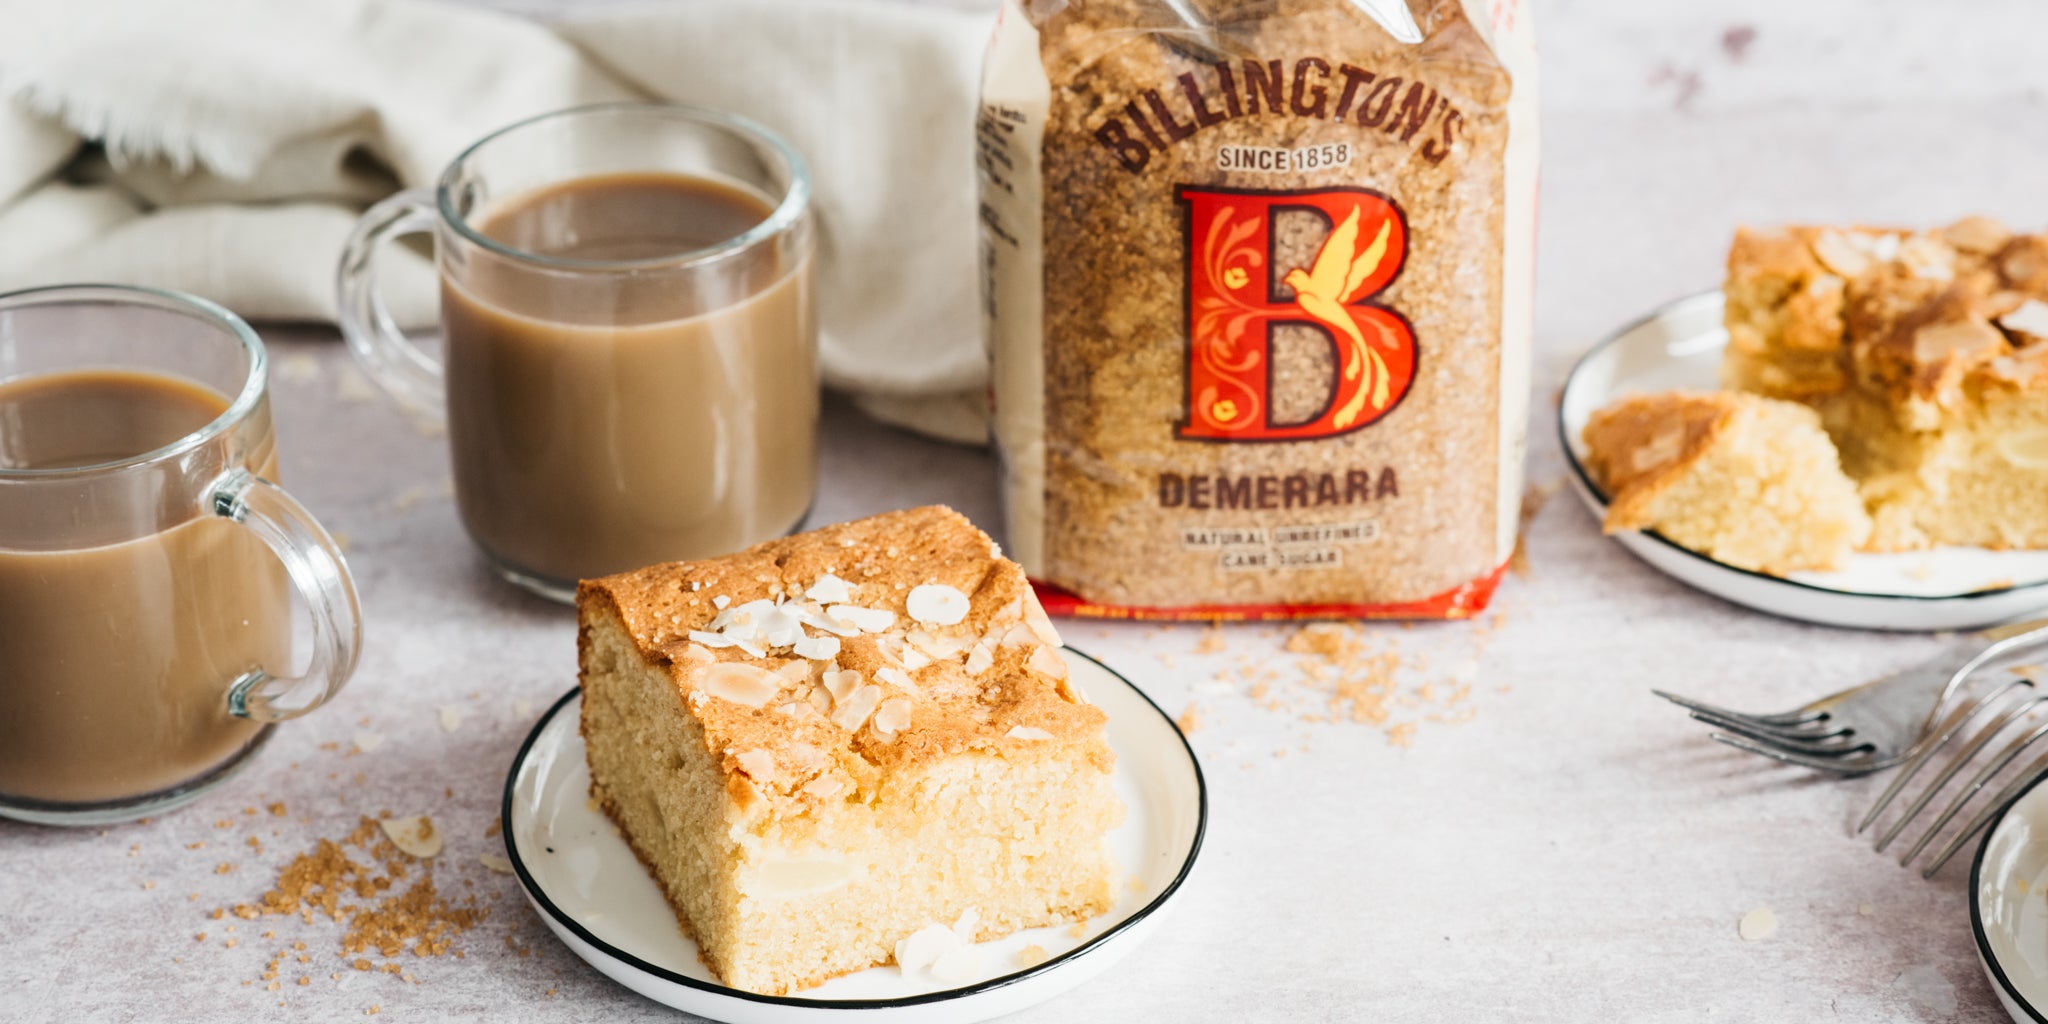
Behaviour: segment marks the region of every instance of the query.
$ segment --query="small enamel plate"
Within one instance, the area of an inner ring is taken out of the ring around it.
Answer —
[[[1101,974],[1150,935],[1173,906],[1199,853],[1208,815],[1205,785],[1194,755],[1172,720],[1130,683],[1086,655],[1065,650],[1074,680],[1108,716],[1108,738],[1117,755],[1114,785],[1128,813],[1109,841],[1126,878],[1117,906],[1088,922],[1080,937],[1064,926],[1029,930],[981,944],[985,977],[953,988],[921,971],[909,978],[890,965],[829,980],[794,997],[768,997],[726,987],[699,961],[697,945],[683,933],[657,885],[589,797],[589,775],[579,726],[580,694],[572,690],[543,715],[514,760],[504,797],[505,842],[519,882],[542,919],[564,944],[602,973],[643,996],[676,1009],[735,1024],[780,1024],[861,1017],[894,1022],[974,1022],[1008,1014],[1050,999]],[[1018,967],[1017,952],[1030,944],[1043,948],[1050,958],[1031,968]]]
[[[1934,631],[1982,628],[2048,609],[2048,551],[1996,551],[1974,548],[1948,548],[1892,554],[1855,554],[1841,572],[1800,572],[1781,578],[1730,566],[1684,548],[1653,532],[1626,532],[1614,538],[1644,562],[1690,586],[1740,605],[1782,616],[1829,625],[1873,629]],[[1671,389],[1714,390],[1726,338],[1721,293],[1710,291],[1671,303],[1603,341],[1582,358],[1568,377],[1558,411],[1558,426],[1573,489],[1598,518],[1606,514],[1606,497],[1588,473],[1582,431],[1592,413],[1626,394]]]
[[[1980,960],[2003,1007],[2018,1024],[2048,1024],[2048,952],[2048,828],[2048,789],[2039,778],[1993,823],[1973,862],[1970,885],[1972,927]]]

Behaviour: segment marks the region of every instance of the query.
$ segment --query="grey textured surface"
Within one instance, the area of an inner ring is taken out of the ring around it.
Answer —
[[[1212,678],[1241,657],[1279,664],[1282,629],[1234,628],[1221,655],[1196,655],[1197,629],[1070,623],[1069,641],[1129,675],[1170,711],[1198,702],[1213,815],[1206,854],[1174,923],[1104,978],[1015,1020],[2002,1020],[1973,957],[1962,868],[1923,883],[1847,834],[1874,785],[1817,780],[1724,751],[1646,691],[1653,684],[1746,708],[1785,705],[1921,657],[1931,640],[1806,627],[1734,609],[1658,576],[1600,537],[1593,519],[1562,495],[1533,522],[1530,576],[1510,578],[1488,623],[1369,627],[1370,642],[1428,662],[1411,684],[1477,658],[1470,722],[1423,722],[1405,750],[1363,724],[1306,722]],[[446,495],[446,451],[364,391],[325,332],[271,329],[286,483],[348,539],[368,615],[368,652],[357,679],[332,707],[282,730],[258,763],[210,801],[145,825],[66,831],[0,824],[0,1019],[42,1021],[337,1019],[378,1004],[384,1020],[671,1020],[675,1015],[608,982],[550,940],[509,879],[480,866],[508,762],[529,723],[514,701],[543,706],[574,683],[571,617],[492,581],[464,539]],[[2030,226],[2048,221],[2048,122],[2032,68],[2006,57],[2015,40],[2040,38],[2039,8],[2015,2],[1974,3],[1968,32],[1935,5],[1822,3],[1640,4],[1559,0],[1538,10],[1549,63],[1531,480],[1551,484],[1561,475],[1549,400],[1571,360],[1601,334],[1667,298],[1711,286],[1735,223],[1795,219],[1931,222],[1981,209]],[[492,915],[457,944],[467,956],[408,963],[419,983],[340,969],[331,925],[240,922],[236,948],[206,910],[260,895],[289,855],[384,809],[434,815],[451,837],[435,872],[444,890],[477,893]],[[993,522],[993,466],[986,454],[895,434],[834,403],[829,416],[820,521],[938,499]],[[278,943],[304,939],[314,960],[272,994],[256,979]],[[1735,922],[1759,906],[1773,909],[1782,927],[1765,941],[1741,941]],[[373,753],[349,756],[353,737],[368,730],[385,738]],[[436,722],[442,705],[467,713],[453,733]],[[283,799],[289,818],[240,814]]]

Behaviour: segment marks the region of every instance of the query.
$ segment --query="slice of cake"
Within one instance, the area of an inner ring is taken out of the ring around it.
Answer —
[[[1058,639],[1019,567],[960,514],[928,506],[821,529],[715,560],[666,564],[580,584],[578,595],[583,730],[596,798],[658,881],[709,966],[731,987],[779,995],[897,958],[898,944],[936,923],[981,939],[1106,912],[1114,901],[1116,871],[1104,837],[1121,820],[1103,714],[1071,682]],[[965,946],[932,968],[942,978],[971,974]]]
[[[1875,520],[1870,549],[1888,551],[1951,544],[2000,548],[2048,546],[2048,235],[2020,235],[1979,216],[1933,231],[1806,227],[1738,231],[1729,256],[1725,317],[1730,337],[1723,368],[1725,382],[1738,389],[1806,403],[1818,411]]]
[[[1739,393],[1675,391],[1627,396],[1593,414],[1584,430],[1590,470],[1609,497],[1605,532],[1653,529],[1675,543],[1737,567],[1774,574],[1839,568],[1872,527],[1854,484],[1840,470],[1835,449],[1814,411],[1798,404]]]

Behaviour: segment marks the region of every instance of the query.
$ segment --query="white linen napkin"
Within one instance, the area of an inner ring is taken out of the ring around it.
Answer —
[[[813,170],[820,243],[821,356],[826,380],[880,417],[951,440],[985,440],[985,373],[976,303],[972,122],[984,15],[847,0],[700,0],[578,13],[551,27],[487,11],[408,0],[78,0],[0,0],[0,192],[0,290],[67,281],[112,281],[191,290],[258,320],[333,320],[335,259],[360,207],[398,188],[429,184],[466,144],[500,126],[544,110],[649,95],[734,112],[764,122],[803,150]],[[401,246],[381,261],[386,300],[403,324],[432,323],[437,302],[431,262]]]

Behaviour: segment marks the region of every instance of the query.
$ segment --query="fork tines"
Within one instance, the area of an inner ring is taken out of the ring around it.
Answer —
[[[1945,756],[1945,763],[1875,841],[1875,849],[1882,853],[1910,826],[1915,824],[1956,777],[1975,760],[1982,765],[1928,823],[1898,862],[1903,866],[1910,864],[1937,836],[1999,774],[2048,733],[2048,722],[2028,721],[2048,700],[2029,679],[2015,679],[1989,689],[1976,699],[1960,699],[1914,747],[1904,765],[1858,825],[1859,834],[1870,828],[1924,767]],[[2034,778],[2048,769],[2048,752],[2027,765],[1998,791],[1936,852],[1921,873],[1930,878]]]

